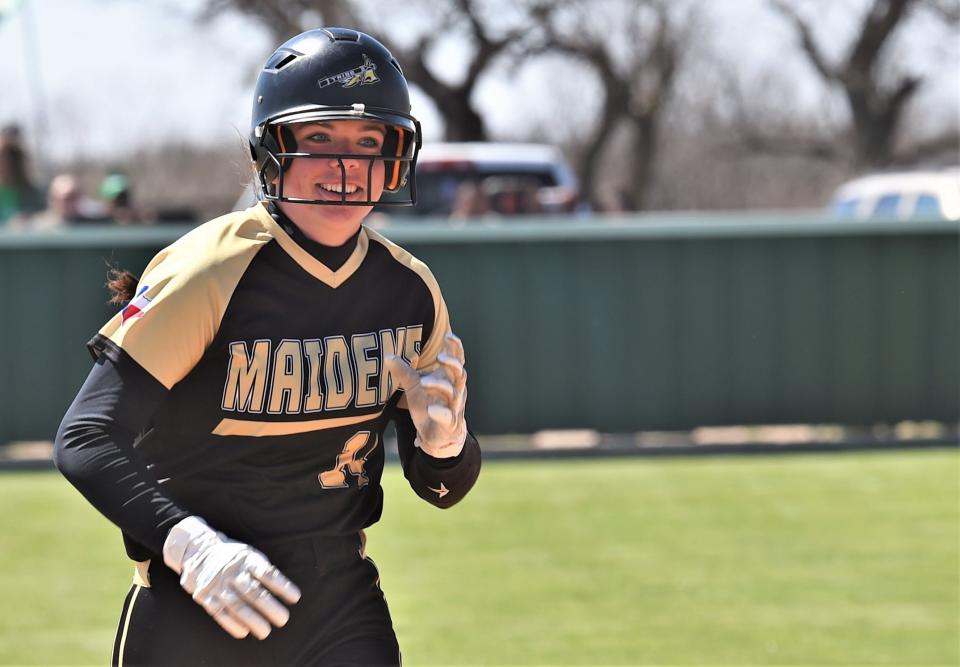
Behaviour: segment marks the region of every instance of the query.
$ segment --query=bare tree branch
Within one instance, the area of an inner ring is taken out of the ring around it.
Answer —
[[[904,22],[910,10],[921,2],[932,3],[937,6],[952,6],[956,0],[874,0],[865,15],[845,61],[835,66],[829,66],[815,43],[811,28],[785,0],[770,0],[771,5],[792,22],[801,39],[803,53],[828,85],[839,85],[844,91],[851,115],[851,133],[854,161],[857,168],[874,168],[889,163],[893,156],[894,140],[900,128],[904,109],[923,83],[924,77],[918,74],[905,75],[892,82],[884,81],[877,67],[892,36]]]
[[[467,94],[471,93],[481,75],[487,70],[493,60],[523,35],[524,31],[520,29],[509,31],[499,39],[493,39],[490,35],[479,15],[474,0],[457,0],[457,4],[465,17],[470,28],[471,34],[477,45],[477,49],[467,71],[466,76],[460,88]]]
[[[900,79],[892,93],[887,97],[886,102],[888,106],[894,109],[900,110],[919,88],[923,81],[922,77],[916,76],[906,76]]]
[[[645,208],[649,186],[652,180],[659,147],[659,130],[663,108],[672,89],[682,46],[689,36],[689,32],[672,24],[666,4],[659,3],[654,6],[656,17],[656,30],[651,48],[641,61],[641,68],[647,79],[647,85],[641,87],[634,97],[636,103],[627,115],[634,134],[633,142],[635,147],[630,180],[631,186],[623,196],[631,209],[638,210]]]
[[[539,43],[530,45],[526,52],[531,55],[552,52],[560,53],[582,60],[591,66],[599,80],[605,97],[600,116],[590,137],[586,140],[584,153],[579,160],[578,175],[582,191],[598,209],[602,206],[595,184],[598,163],[610,136],[629,107],[630,98],[628,82],[620,77],[612,60],[600,40],[593,40],[581,33],[571,34],[561,34],[553,24],[555,7],[549,7],[547,2],[532,10],[542,20],[543,38]]]
[[[258,2],[254,0],[210,0],[201,14],[201,20],[209,20],[219,14],[231,9],[256,17],[269,29],[276,41],[295,35],[302,30],[300,18],[305,8],[303,3],[298,0],[283,0],[275,2]]]
[[[472,33],[475,38],[482,43],[486,43],[490,41],[487,35],[485,27],[479,19],[473,0],[456,0],[456,5],[459,9],[461,14],[466,17]]]
[[[872,70],[886,41],[904,17],[905,12],[915,0],[874,0],[865,20],[861,27],[860,33],[848,57],[846,69],[849,74],[866,78],[867,74]]]
[[[948,25],[956,27],[960,24],[960,1],[956,0],[921,0],[922,7],[923,6],[939,16],[942,21]]]
[[[418,85],[436,104],[437,110],[443,118],[448,140],[486,140],[487,134],[482,118],[472,105],[471,97],[480,79],[500,55],[509,49],[524,33],[518,29],[494,38],[476,0],[456,0],[441,7],[446,11],[435,12],[435,23],[426,28],[413,48],[403,48],[385,31],[378,31],[377,37],[400,61],[408,80]],[[257,17],[267,26],[278,40],[294,35],[307,27],[302,25],[302,18],[307,11],[319,12],[326,24],[368,29],[359,9],[361,4],[354,0],[208,0],[204,15],[210,17],[231,8]],[[448,83],[440,79],[428,63],[427,56],[434,46],[456,24],[465,26],[475,46],[464,78],[458,83]]]
[[[661,0],[629,0],[618,5],[622,13],[613,29],[619,31],[620,43],[628,45],[626,52],[612,52],[617,40],[611,39],[609,33],[593,34],[605,29],[590,18],[598,10],[597,3],[563,2],[563,8],[577,13],[571,22],[576,28],[561,28],[555,19],[558,12],[556,3],[538,2],[529,11],[540,20],[541,38],[527,46],[525,53],[531,55],[552,52],[567,55],[579,60],[592,69],[603,91],[604,97],[598,121],[585,144],[578,168],[583,191],[597,207],[601,206],[602,193],[597,190],[596,183],[600,159],[617,127],[624,126],[630,131],[632,148],[629,169],[626,179],[630,184],[622,198],[631,209],[642,209],[645,204],[657,157],[660,120],[679,66],[682,45],[688,38],[688,32],[679,26],[682,21],[671,20],[671,5]]]
[[[481,78],[501,55],[523,34],[521,30],[509,31],[497,40],[491,37],[486,23],[475,0],[458,0],[447,6],[448,13],[437,21],[441,24],[425,32],[413,48],[404,49],[391,40],[388,35],[378,36],[401,62],[408,79],[415,83],[434,101],[445,124],[445,139],[452,141],[485,141],[488,135],[483,119],[473,106],[471,101],[473,93]],[[475,46],[464,77],[457,83],[448,83],[437,77],[428,64],[427,55],[437,41],[458,24],[465,26]]]
[[[829,65],[814,38],[809,24],[801,18],[797,12],[783,0],[771,0],[770,5],[784,15],[787,19],[791,21],[800,37],[802,49],[810,62],[824,79],[836,79],[838,75],[834,68]]]

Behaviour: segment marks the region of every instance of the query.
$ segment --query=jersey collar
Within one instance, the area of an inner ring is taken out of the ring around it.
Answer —
[[[265,226],[270,234],[290,257],[307,272],[330,287],[335,289],[345,282],[359,267],[365,258],[369,245],[369,241],[365,227],[361,228],[354,251],[339,269],[333,271],[297,244],[290,236],[272,217],[266,207],[266,202],[261,202],[254,207],[255,215]]]

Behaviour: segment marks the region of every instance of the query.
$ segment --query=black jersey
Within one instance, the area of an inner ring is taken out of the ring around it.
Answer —
[[[166,389],[137,443],[138,454],[166,496],[184,511],[204,517],[213,526],[238,540],[259,542],[311,535],[341,535],[355,532],[378,520],[382,506],[380,480],[384,463],[384,429],[391,419],[398,422],[404,471],[418,495],[443,507],[457,500],[474,484],[479,467],[479,451],[472,436],[458,460],[436,460],[413,447],[410,417],[382,362],[388,354],[400,355],[419,371],[432,370],[450,325],[444,300],[429,269],[406,251],[371,230],[362,227],[352,254],[338,270],[332,271],[296,244],[262,205],[203,224],[160,252],[143,272],[134,299],[102,328],[89,345],[96,356],[140,369]]]

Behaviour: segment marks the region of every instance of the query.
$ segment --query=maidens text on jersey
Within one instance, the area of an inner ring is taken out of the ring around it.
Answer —
[[[271,340],[233,341],[229,343],[229,359],[221,406],[224,411],[233,412],[281,414],[299,414],[378,406],[386,403],[393,391],[390,373],[382,372],[384,359],[396,353],[411,363],[419,357],[423,329],[421,325],[349,335],[338,335],[303,340],[286,338],[274,346]]]

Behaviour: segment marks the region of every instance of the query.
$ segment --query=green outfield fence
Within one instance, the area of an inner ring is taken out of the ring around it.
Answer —
[[[455,330],[465,340],[470,376],[469,421],[478,433],[528,433],[543,429],[589,428],[605,432],[688,429],[704,425],[799,423],[871,424],[907,420],[960,421],[960,224],[941,221],[852,223],[795,215],[708,214],[537,220],[456,226],[427,222],[384,227],[381,231],[429,263],[444,289]],[[0,368],[0,442],[52,438],[63,413],[91,365],[84,343],[112,313],[103,284],[108,262],[139,272],[156,251],[187,230],[183,226],[80,229],[39,234],[0,232]]]

